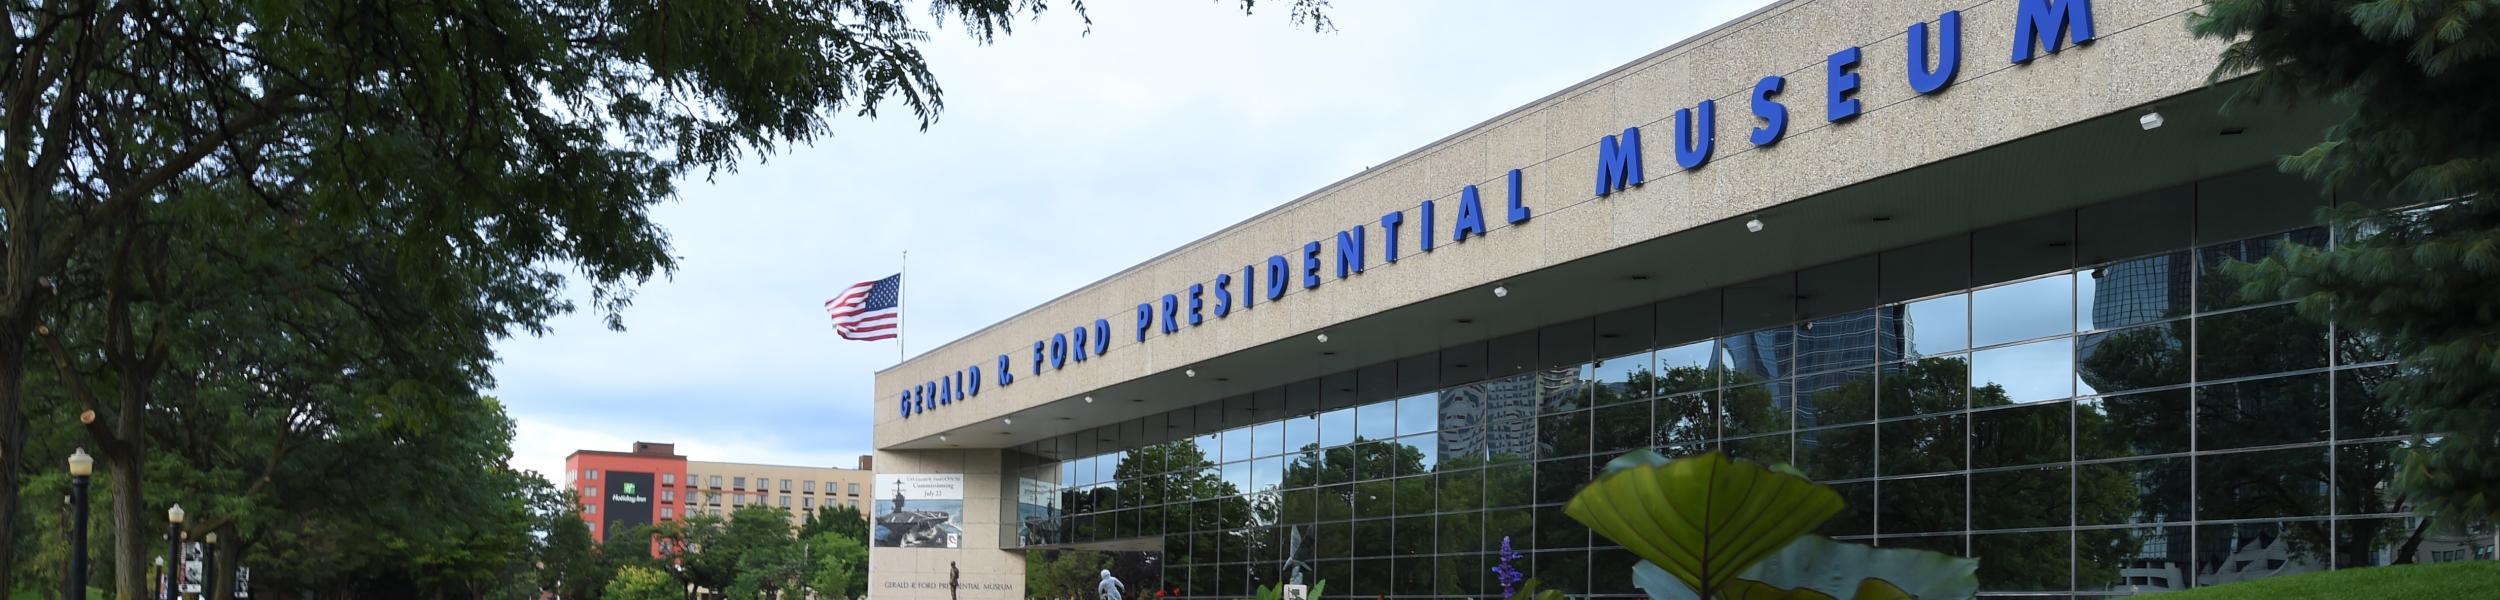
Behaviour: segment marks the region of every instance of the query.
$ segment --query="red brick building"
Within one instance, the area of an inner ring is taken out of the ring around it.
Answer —
[[[680,520],[685,513],[685,506],[690,501],[687,458],[675,453],[673,444],[636,442],[631,452],[577,450],[566,458],[564,487],[579,492],[583,518],[589,522],[593,538],[602,541],[609,530]]]

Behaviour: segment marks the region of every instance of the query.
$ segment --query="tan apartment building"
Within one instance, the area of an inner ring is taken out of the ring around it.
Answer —
[[[867,512],[871,485],[871,457],[860,457],[856,468],[823,467],[696,461],[676,453],[672,443],[636,442],[630,452],[579,450],[567,457],[563,485],[580,495],[584,519],[590,522],[594,538],[602,540],[610,529],[677,521],[698,514],[722,516],[748,504],[785,508],[794,527],[804,522],[806,516],[822,506],[852,506]]]
[[[690,514],[726,515],[740,507],[757,504],[788,509],[794,526],[804,521],[805,516],[824,506],[851,506],[867,513],[872,481],[869,457],[862,456],[858,468],[813,467],[726,462],[688,461],[686,466],[689,500],[685,510]]]

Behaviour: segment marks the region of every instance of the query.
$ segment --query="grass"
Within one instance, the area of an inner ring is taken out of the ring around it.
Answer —
[[[2405,565],[2332,571],[2279,577],[2157,595],[2162,600],[2346,600],[2394,598],[2422,599],[2473,598],[2487,597],[2500,587],[2500,561],[2467,561],[2427,565]]]

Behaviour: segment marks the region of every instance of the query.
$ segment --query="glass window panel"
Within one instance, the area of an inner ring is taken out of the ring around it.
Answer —
[[[1484,471],[1470,469],[1465,471],[1449,472],[1445,471],[1437,475],[1437,488],[1441,510],[1446,511],[1472,511],[1481,509],[1485,506]]]
[[[1222,481],[1231,488],[1223,493],[1236,494],[1254,489],[1250,481],[1250,464],[1246,462],[1226,463],[1221,468]]]
[[[1870,477],[1874,474],[1874,428],[1871,424],[1827,429],[1803,430],[1796,435],[1797,468],[1813,479],[1823,481],[1854,479]]]
[[[1722,325],[1721,331],[1750,331],[1766,328],[1786,329],[1785,324],[1797,321],[1795,277],[1791,274],[1782,274],[1723,287],[1720,293]]]
[[[2197,444],[2202,451],[2296,443],[2326,441],[2329,429],[2329,410],[2326,389],[2327,375],[2322,372],[2304,375],[2201,386],[2197,390]]]
[[[1430,432],[1439,428],[1439,416],[1437,411],[1436,398],[1434,394],[1421,394],[1400,399],[1397,403],[1398,407],[1396,434],[1403,435]]]
[[[1289,489],[1280,494],[1282,503],[1277,510],[1277,522],[1281,524],[1300,525],[1316,522],[1318,511],[1320,488],[1301,488]],[[1172,517],[1178,517],[1183,515],[1175,514]]]
[[[1462,468],[1480,466],[1485,461],[1486,441],[1486,427],[1468,426],[1436,433],[1439,446],[1438,455],[1443,462],[1456,465]]]
[[[1252,486],[1249,490],[1258,491],[1267,491],[1275,489],[1282,485],[1285,469],[1284,457],[1278,456],[1272,456],[1254,460],[1251,464],[1252,468]]]
[[[2069,526],[2073,488],[2067,467],[1984,472],[1971,475],[1971,527],[1976,530],[2062,527]]]
[[[2189,369],[2187,344],[2190,328],[2188,320],[2083,335],[2076,338],[2078,394],[2111,393],[2186,383]]]
[[[2066,531],[1983,534],[1970,536],[1972,554],[1982,557],[1978,575],[1982,591],[2065,591],[2069,589],[2073,558],[2069,555],[2072,534]]]
[[[2074,321],[2072,316],[2073,298],[2071,278],[2061,276],[2044,278],[1974,291],[1971,295],[1972,345],[1981,347],[2003,343],[2062,334],[2070,331]]]
[[[1550,505],[1536,508],[1538,550],[1564,550],[1588,547],[1590,534],[1586,527],[1565,514],[1561,505]],[[1542,577],[1543,571],[1538,571],[1538,576]]]
[[[1799,403],[1797,414],[1799,428],[1869,421],[1874,418],[1876,388],[1875,371],[1871,368],[1799,376],[1797,384]]]
[[[1364,440],[1385,440],[1395,437],[1397,426],[1395,418],[1396,406],[1394,402],[1385,401],[1368,404],[1358,407],[1356,430],[1357,438]]]
[[[1970,368],[1968,356],[1949,356],[1924,358],[1899,364],[1887,365],[1879,369],[1879,416],[1884,418],[1962,410],[1968,407]]]
[[[1424,556],[1400,557],[1395,560],[1395,590],[1402,594],[1421,595],[1434,588],[1434,559]]]
[[[1725,385],[1731,387],[1787,378],[1793,359],[1794,333],[1789,326],[1781,326],[1721,338],[1719,347],[1728,366]]]
[[[2326,546],[2330,528],[2325,521],[2294,521],[2209,525],[2201,525],[2196,528],[2196,586],[2209,586],[2326,570],[2330,562]]]
[[[2296,314],[2290,304],[2198,318],[2197,326],[2196,371],[2198,380],[2214,380],[2318,368],[2326,365],[2326,327],[2310,322]]]
[[[1987,468],[2063,462],[2070,459],[2069,440],[2072,405],[2066,403],[2054,403],[1973,412],[1970,417],[1972,426],[1972,468]]]
[[[1484,548],[1488,556],[1504,546],[1504,542],[1508,541],[1514,550],[1523,552],[1535,549],[1533,511],[1525,508],[1506,509],[1484,512],[1484,525],[1485,529]]]
[[[1475,597],[1486,594],[1482,581],[1490,567],[1485,566],[1482,556],[1471,555],[1442,556],[1435,559],[1437,563],[1435,592],[1442,597]],[[1495,588],[1492,593],[1498,594],[1499,589]]]
[[[1354,563],[1349,560],[1330,560],[1322,563],[1318,566],[1319,580],[1326,581],[1337,581],[1348,582],[1348,586],[1352,586],[1352,570]]]
[[[2337,439],[2357,439],[2403,435],[2409,431],[2404,411],[2379,397],[2376,392],[2378,386],[2396,375],[2394,367],[2371,367],[2336,371],[2333,375],[2336,386],[2335,398]]]
[[[1967,437],[1964,414],[1948,415],[1878,423],[1877,427],[1880,440],[1878,473],[1884,475],[1906,475],[1963,469]]]
[[[1356,484],[1354,490],[1355,514],[1357,518],[1370,518],[1387,517],[1394,515],[1395,487],[1389,480],[1374,480]]]
[[[1621,548],[1599,548],[1591,551],[1591,593],[1596,594],[1617,595],[1637,597],[1646,597],[1634,583],[1630,574],[1632,570],[1641,560],[1636,554]]]
[[[1533,463],[1521,462],[1497,462],[1485,470],[1487,506],[1495,508],[1525,505],[1534,502],[1535,469]]]
[[[1973,408],[2063,399],[2074,395],[2073,342],[2064,338],[1978,351],[1972,357],[1973,387],[1972,404]]]
[[[1454,386],[1485,379],[1488,372],[1487,344],[1483,342],[1470,342],[1442,350],[1438,355],[1438,379],[1440,387]]]
[[[1695,447],[1704,445],[1717,436],[1717,422],[1712,407],[1716,392],[1670,396],[1659,400],[1653,416],[1653,444],[1659,446]]]
[[[2322,228],[2309,228],[2278,234],[2250,238],[2206,246],[2198,250],[2198,311],[2207,312],[2248,305],[2254,302],[2241,295],[2243,281],[2223,270],[2223,265],[2235,262],[2256,263],[2277,255],[2280,244],[2287,243],[2315,248],[2325,246],[2327,232]]]
[[[2335,343],[2336,364],[2345,366],[2389,361],[2395,358],[2394,351],[2384,339],[2370,332],[2348,327],[2336,330],[2337,338]]]
[[[1319,440],[1319,420],[1315,414],[1287,419],[1283,424],[1284,441],[1283,446],[1286,452],[1296,452],[1317,449]]]
[[[1222,432],[1222,456],[1216,460],[1225,461],[1240,461],[1253,457],[1252,450],[1254,446],[1251,428],[1243,427]]]
[[[1874,533],[1872,520],[1875,505],[1874,490],[1875,484],[1869,480],[1855,483],[1830,484],[1830,488],[1843,499],[1843,509],[1815,531],[1820,534],[1831,537],[1863,536]]]
[[[1443,427],[1459,427],[1475,425],[1484,422],[1483,408],[1487,402],[1489,387],[1495,382],[1479,382],[1437,391],[1438,406],[1437,411]]]
[[[1535,372],[1537,379],[1537,394],[1540,411],[1548,413],[1580,409],[1589,406],[1590,387],[1589,383],[1590,369],[1586,364],[1543,369]]]
[[[2087,330],[2122,327],[2153,322],[2187,315],[2190,308],[2189,290],[2193,277],[2193,266],[2186,251],[2180,251],[2112,263],[2081,270],[2076,273],[2077,330]]]
[[[1540,347],[1539,331],[1527,331],[1495,338],[1487,343],[1487,369],[1477,379],[1515,375],[1530,372],[1538,366],[1538,351]]]
[[[1968,348],[1968,295],[1958,293],[1951,295],[1879,309],[1881,333],[1878,339],[1881,360],[1888,361],[1962,351]]]
[[[1399,450],[1400,446],[1391,440],[1367,442],[1354,446],[1356,463],[1356,480],[1382,479],[1395,476],[1405,465],[1400,464],[1408,459]]]
[[[1322,522],[1339,521],[1352,518],[1353,514],[1352,502],[1354,494],[1354,487],[1348,483],[1320,488],[1316,508],[1316,518]]]
[[[1791,436],[1786,434],[1772,434],[1772,435],[1730,439],[1723,442],[1723,449],[1729,457],[1752,460],[1766,464],[1780,464],[1792,462],[1791,451]]]
[[[1259,457],[1273,456],[1284,452],[1283,439],[1283,422],[1272,421],[1259,424],[1251,427],[1252,447],[1252,456]]]
[[[1791,424],[1791,385],[1783,381],[1728,389],[1722,395],[1722,435],[1732,437],[1746,435],[1787,431]]]
[[[1398,439],[1392,449],[1398,452],[1394,473],[1401,476],[1431,473],[1439,462],[1437,438],[1437,434],[1427,433],[1421,435],[1409,436]]]
[[[2078,443],[2075,456],[2081,460],[2143,456],[2184,452],[2189,449],[2191,419],[2188,414],[2188,389],[2173,389],[2082,400],[2078,401],[2075,426]]]
[[[1717,389],[1718,373],[1724,362],[1713,340],[1701,340],[1657,351],[1659,379],[1656,386],[1658,394],[1667,394]]]
[[[1358,521],[1353,524],[1354,546],[1352,555],[1358,557],[1386,556],[1392,552],[1394,522],[1387,519],[1372,520]]]
[[[1431,516],[1413,516],[1395,519],[1392,546],[1392,552],[1399,556],[1416,556],[1432,553],[1435,542],[1435,530]],[[1401,586],[1403,589],[1410,590],[1415,588]],[[1424,585],[1429,588],[1429,582]]]
[[[1482,526],[1481,513],[1473,512],[1448,512],[1436,516],[1436,524],[1438,531],[1437,548],[1440,553],[1470,553],[1482,550]]]
[[[1797,373],[1818,373],[1844,369],[1870,367],[1875,363],[1875,352],[1882,327],[1875,310],[1869,309],[1825,317],[1801,323],[1795,335]]]
[[[1607,459],[1631,450],[1644,449],[1651,444],[1651,423],[1650,404],[1646,402],[1601,407],[1595,410],[1593,428],[1595,432],[1592,451],[1600,457]]]
[[[2327,514],[2328,507],[2327,486],[2329,452],[2326,448],[2294,448],[2279,450],[2198,456],[2196,509],[2198,518],[2204,520],[2291,517]]]
[[[2191,584],[2192,537],[2188,526],[2084,530],[2076,533],[2076,585],[2078,589],[2136,594],[2187,589]]]
[[[1600,406],[1649,399],[1656,378],[1650,370],[1650,353],[1643,352],[1602,359],[1595,362],[1592,367],[1595,380],[1593,388],[1594,404]]]
[[[1963,535],[1958,534],[1934,535],[1899,537],[1885,537],[1876,540],[1875,545],[1882,547],[1904,548],[1937,552],[1958,556],[1967,556]]]
[[[1590,411],[1575,411],[1566,413],[1546,415],[1538,419],[1539,457],[1577,456],[1589,453],[1590,443]]]
[[[1577,490],[1589,481],[1592,472],[1589,459],[1585,457],[1574,457],[1537,462],[1536,478],[1537,504],[1560,504],[1568,501]]]
[[[1355,409],[1347,408],[1323,413],[1319,416],[1319,440],[1323,447],[1341,446],[1352,442],[1356,434],[1355,419]]]
[[[1342,446],[1326,449],[1322,454],[1324,467],[1320,471],[1320,481],[1324,484],[1348,483],[1356,479],[1359,467],[1356,460],[1357,450],[1352,446]]]
[[[1877,482],[1878,531],[1883,534],[1950,532],[1963,530],[1967,492],[1965,476],[1960,475],[1882,480]]]
[[[2403,462],[2403,453],[2411,444],[2405,440],[2341,445],[2337,447],[2335,466],[2335,506],[2337,514],[2360,515],[2405,512],[2413,509],[2410,504],[2402,502],[2399,495],[2394,492],[2393,481]]]
[[[1532,555],[1535,570],[1529,572],[1546,585],[1542,588],[1558,591],[1571,596],[1581,596],[1588,592],[1588,552],[1584,550],[1537,551]]]

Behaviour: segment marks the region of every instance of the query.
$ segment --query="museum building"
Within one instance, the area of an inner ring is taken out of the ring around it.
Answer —
[[[1561,505],[1613,457],[1644,448],[1675,456],[1710,451],[1793,467],[1839,492],[1848,507],[1819,531],[1838,539],[1979,557],[1983,596],[2121,596],[2345,567],[2495,558],[2492,529],[2430,524],[2388,493],[2404,421],[2370,394],[2395,368],[2365,337],[2300,318],[2287,303],[2249,300],[2228,264],[2261,261],[2287,245],[2329,247],[2356,233],[2319,226],[2319,208],[2371,199],[2331,193],[2273,169],[2274,158],[2315,143],[2335,107],[2233,106],[2233,81],[2208,81],[2222,44],[2186,32],[2196,0],[1790,0],[1763,9],[1416,150],[878,373],[874,401],[878,507],[869,589],[878,598],[1024,598],[1025,566],[1074,550],[1112,551],[1132,594],[1236,599],[1270,583],[1327,581],[1329,596],[1472,599],[1500,595],[1490,570],[1507,541],[1522,572],[1570,595],[1641,597],[1629,574],[1637,558],[1563,514]]]

